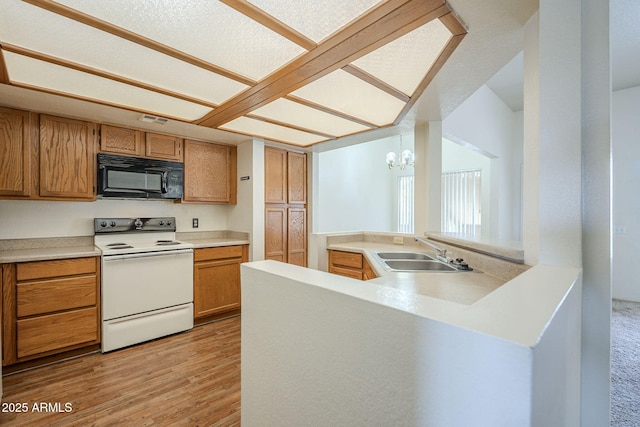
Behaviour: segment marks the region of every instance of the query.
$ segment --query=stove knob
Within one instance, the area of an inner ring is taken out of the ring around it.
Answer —
[[[116,226],[116,222],[115,221],[111,221],[110,224],[111,227],[115,227]]]
[[[170,226],[172,225],[172,221],[167,221],[167,225]]]
[[[105,227],[107,226],[107,222],[106,221],[102,221],[100,224],[101,227]]]
[[[160,226],[163,226],[164,225],[164,221],[160,220],[159,223]]]
[[[137,230],[138,229],[142,229],[143,222],[138,218],[139,219],[135,219],[134,224]]]

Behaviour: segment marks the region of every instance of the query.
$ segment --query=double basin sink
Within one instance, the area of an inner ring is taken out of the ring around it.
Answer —
[[[390,271],[421,272],[453,272],[470,271],[470,269],[457,268],[448,263],[445,263],[427,254],[419,252],[376,252],[375,254],[379,259],[385,269]]]

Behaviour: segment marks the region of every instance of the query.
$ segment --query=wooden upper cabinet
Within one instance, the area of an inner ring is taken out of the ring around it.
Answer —
[[[184,167],[184,191],[183,202],[222,203],[235,204],[237,195],[236,180],[237,148],[233,146],[222,145],[196,141],[185,140]]]
[[[175,136],[151,133],[146,133],[139,130],[107,125],[101,125],[100,140],[100,151],[109,153],[149,158],[172,161],[183,162],[183,139]]]
[[[32,194],[32,157],[34,153],[32,137],[30,137],[32,128],[32,113],[4,108],[0,108],[0,196],[22,196],[27,197]]]
[[[287,152],[287,158],[288,171],[287,176],[287,182],[288,204],[306,204],[307,198],[306,187],[306,153]]]
[[[145,133],[146,145],[145,156],[149,158],[181,162],[183,162],[183,139],[175,136],[149,133]]]
[[[145,155],[145,146],[142,132],[137,130],[106,125],[101,125],[100,140],[100,151],[105,152],[141,157]]]
[[[44,198],[95,200],[95,182],[96,178],[95,167],[95,124],[93,123],[50,116],[40,115],[40,138],[39,142],[40,168],[40,196]]]
[[[294,204],[306,204],[306,154],[288,151],[265,146],[265,203]]]
[[[264,156],[265,154],[265,203],[287,203],[287,151],[270,147],[265,147]]]

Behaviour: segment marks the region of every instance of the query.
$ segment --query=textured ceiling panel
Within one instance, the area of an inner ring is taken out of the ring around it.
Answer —
[[[4,52],[3,55],[7,65],[11,82],[47,89],[72,95],[83,98],[91,99],[114,105],[118,105],[138,111],[152,112],[164,116],[173,117],[185,120],[194,120],[209,112],[209,108],[196,104],[135,87],[48,63],[8,52]]]
[[[17,1],[12,7],[5,9],[0,16],[0,38],[3,42],[22,47],[89,67],[94,68],[215,104],[220,104],[248,87],[241,83],[186,63],[131,42],[58,15],[52,14],[42,9]],[[24,25],[24,21],[28,21],[31,25]]]
[[[205,0],[176,1],[170,0],[112,0],[108,1],[58,0],[63,4],[200,58],[226,69],[256,80],[261,79],[304,52],[302,48],[240,13],[217,1]]]
[[[219,127],[222,129],[239,132],[244,134],[257,136],[272,140],[279,141],[301,146],[306,146],[326,140],[327,138],[313,134],[258,120],[245,117],[240,117]]]
[[[451,38],[451,33],[440,20],[436,19],[399,38],[353,62],[353,64],[406,94],[411,95],[433,64]]]
[[[361,80],[342,70],[338,70],[319,79],[300,89],[296,90],[292,94],[299,97],[379,126],[391,124],[401,111],[405,103],[381,90]]]
[[[379,0],[318,0],[301,2],[297,0],[248,0],[253,4],[317,43],[324,39],[354,20],[380,2]]]
[[[359,132],[370,129],[364,125],[312,108],[306,106],[286,99],[279,99],[273,102],[255,110],[251,113],[253,114],[276,121],[283,122],[287,122],[295,126],[335,136],[342,136]]]

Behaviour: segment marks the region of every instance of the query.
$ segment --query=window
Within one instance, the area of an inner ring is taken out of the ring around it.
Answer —
[[[479,236],[481,231],[481,169],[475,169],[473,170],[447,172],[442,174],[442,216],[441,230],[445,232],[462,233],[468,236]]]
[[[398,176],[398,222],[397,231],[401,233],[413,233],[414,207],[414,176]]]

